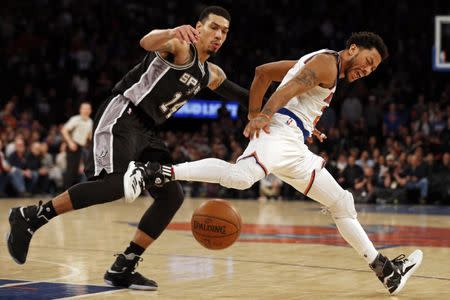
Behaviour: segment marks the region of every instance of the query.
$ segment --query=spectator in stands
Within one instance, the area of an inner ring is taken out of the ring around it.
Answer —
[[[422,160],[421,156],[416,153],[412,155],[411,154],[409,167],[406,171],[407,179],[406,188],[409,190],[416,189],[420,189],[420,203],[425,203],[428,195],[428,189],[429,183],[428,178],[428,169],[426,165]]]
[[[369,156],[369,154],[367,150],[363,150],[360,155],[360,158],[354,163],[364,169],[364,167],[369,166],[369,167],[373,167],[374,166],[374,162]]]
[[[11,168],[5,157],[4,153],[3,152],[3,142],[1,138],[0,139],[0,197],[5,197],[6,195],[6,190],[5,190],[9,181],[9,174],[11,170]]]
[[[380,180],[375,190],[377,198],[377,202],[386,203],[397,203],[405,201],[405,190],[404,186],[406,185],[407,181],[406,175],[402,172],[403,166],[395,163],[393,154],[389,154],[386,159],[388,162],[385,171],[381,176]]]
[[[30,147],[30,150],[26,157],[26,163],[29,169],[31,170],[33,179],[29,188],[31,193],[46,193],[49,187],[48,170],[45,166],[42,165],[42,159],[41,144],[38,142],[33,142]],[[38,178],[35,181],[34,178]]]
[[[442,155],[442,159],[441,163],[437,162],[433,167],[432,174],[430,177],[431,189],[429,189],[434,191],[433,195],[435,198],[431,200],[438,204],[444,204],[449,205],[450,203],[450,153],[446,152]]]
[[[14,115],[15,103],[12,101],[8,101],[5,105],[2,111],[0,111],[0,125],[7,127],[16,128],[17,124],[17,120],[15,116]]]
[[[348,188],[353,190],[355,189],[355,185],[363,179],[363,169],[359,166],[355,164],[355,157],[351,155],[348,158],[348,163],[344,170],[343,171],[341,177],[339,181],[342,182],[344,188]]]
[[[429,114],[426,110],[425,112],[423,112],[419,120],[415,121],[412,125],[413,132],[419,132],[423,134],[424,136],[428,136],[430,134],[431,128],[429,120]]]
[[[389,109],[387,113],[385,113],[383,123],[383,135],[386,136],[390,136],[395,135],[398,133],[400,126],[402,123],[401,117],[397,110],[396,104],[394,103],[390,103],[389,105]]]
[[[38,177],[37,173],[33,173],[28,164],[27,158],[27,154],[25,142],[22,138],[19,137],[15,139],[15,150],[7,159],[12,168],[10,174],[10,181],[14,190],[19,197],[25,197],[31,195],[31,187],[33,187],[37,184]]]
[[[367,165],[363,169],[364,175],[361,180],[354,184],[354,189],[355,201],[365,203],[374,203],[376,199],[375,186],[376,188],[376,176],[372,167]]]

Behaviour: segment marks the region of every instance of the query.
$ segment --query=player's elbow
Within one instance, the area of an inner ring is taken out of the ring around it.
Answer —
[[[142,37],[139,43],[142,48],[148,51],[153,51],[153,50],[150,46],[148,41],[147,36]]]
[[[255,68],[255,77],[259,77],[262,78],[266,77],[266,69],[264,65],[260,65]]]
[[[145,49],[145,37],[141,38],[139,43],[141,47]]]
[[[139,43],[141,47],[147,51],[156,51],[152,36],[153,31],[141,38]]]
[[[268,83],[272,82],[272,81],[268,75],[267,68],[263,65],[255,68],[255,72],[254,81],[262,82],[266,82]]]

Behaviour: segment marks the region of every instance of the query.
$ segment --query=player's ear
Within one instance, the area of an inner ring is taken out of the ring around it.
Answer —
[[[356,54],[357,54],[359,48],[358,47],[356,44],[351,44],[348,51],[350,52],[348,53],[352,56]]]

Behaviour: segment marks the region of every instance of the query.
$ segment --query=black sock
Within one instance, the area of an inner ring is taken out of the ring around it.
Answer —
[[[38,205],[34,205],[28,206],[24,208],[24,214],[27,219],[30,223],[31,228],[34,231],[38,229],[47,223],[51,219],[57,215],[51,201],[47,202],[47,203],[43,205],[41,200]]]
[[[53,206],[52,201],[49,201],[43,205],[42,206],[43,210],[42,208],[41,216],[42,214],[48,221],[54,217],[58,215],[57,214]]]
[[[127,255],[132,253],[138,256],[141,256],[145,250],[145,249],[135,243],[131,241],[129,246],[127,248],[124,253]]]

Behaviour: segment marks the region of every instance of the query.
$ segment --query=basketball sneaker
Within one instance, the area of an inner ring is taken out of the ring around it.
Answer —
[[[25,263],[31,239],[35,231],[43,225],[48,222],[47,218],[41,213],[43,212],[42,201],[40,201],[38,205],[34,205],[25,207],[16,207],[11,209],[9,215],[10,231],[8,232],[6,237],[8,250],[11,256],[16,263],[21,264]]]
[[[142,258],[132,253],[128,254],[121,253],[114,256],[117,256],[116,260],[109,270],[106,271],[104,278],[105,283],[111,286],[117,287],[121,287],[139,290],[157,290],[158,286],[156,282],[145,277],[139,273],[134,271],[137,266],[139,262],[142,261]]]
[[[128,166],[126,173],[125,172],[123,180],[124,190],[124,197],[126,202],[129,203],[133,202],[137,197],[139,197],[143,190],[150,186],[160,186],[164,184],[164,177],[161,172],[161,165],[157,163],[151,163],[149,162],[145,164],[140,162],[131,161]]]
[[[379,279],[388,290],[391,295],[396,295],[401,291],[409,278],[421,264],[423,256],[423,252],[420,250],[416,250],[407,257],[403,253],[392,260],[380,254],[379,254],[373,263],[369,265],[370,267],[376,274]]]

